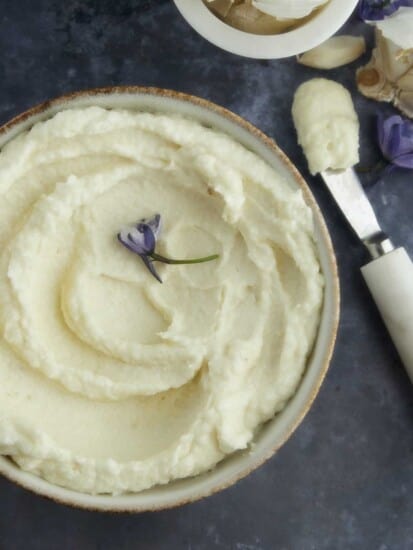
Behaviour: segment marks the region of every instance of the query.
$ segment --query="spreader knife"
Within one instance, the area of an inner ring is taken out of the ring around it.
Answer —
[[[392,242],[382,230],[372,207],[353,169],[340,171],[325,171],[321,174],[328,188],[345,217],[354,231],[366,247],[373,259],[368,264],[361,268],[362,274],[373,297],[412,382],[413,382],[413,264],[404,248],[395,248]]]

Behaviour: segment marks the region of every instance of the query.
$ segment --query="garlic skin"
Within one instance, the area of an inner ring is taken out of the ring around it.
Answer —
[[[252,2],[253,6],[262,12],[275,17],[280,20],[289,19],[300,19],[310,14],[317,8],[327,3],[328,0],[253,0]]]
[[[320,45],[312,49],[297,57],[297,61],[301,64],[310,67],[320,69],[332,69],[346,65],[358,59],[366,50],[366,46],[364,37],[359,37],[343,35],[332,37]]]
[[[234,3],[228,13],[224,20],[227,24],[245,32],[264,35],[277,34],[287,31],[294,25],[295,21],[293,20],[285,20],[281,21],[266,14],[265,14],[257,9],[249,2],[243,2],[239,3]]]
[[[383,36],[404,50],[408,50],[413,48],[413,8],[409,7],[401,7],[392,15],[375,23],[376,27],[380,30]]]
[[[281,5],[275,10],[283,14],[279,17],[270,12],[274,11],[273,0],[203,0],[211,11],[229,25],[244,32],[261,35],[271,35],[287,32],[306,22],[307,17],[288,17],[287,14],[293,10],[295,14],[304,12],[311,15],[313,8],[307,6],[308,2],[312,6],[315,4],[325,3],[327,0],[300,0],[299,4],[305,4],[307,7],[304,11],[301,6],[297,12],[297,7],[289,1],[282,0]]]
[[[342,170],[353,166],[359,162],[359,124],[350,93],[342,85],[327,79],[318,78],[307,81],[298,88],[294,97],[292,112],[299,143],[302,147],[306,156],[310,171],[313,175],[329,169],[336,170]]]
[[[226,17],[230,11],[234,3],[234,0],[206,0],[209,5],[210,3],[210,9],[217,15],[221,17]]]
[[[360,92],[367,97],[380,101],[391,102],[407,116],[413,119],[413,8],[401,8],[393,15],[376,23],[376,45],[369,63],[357,71],[357,85]]]

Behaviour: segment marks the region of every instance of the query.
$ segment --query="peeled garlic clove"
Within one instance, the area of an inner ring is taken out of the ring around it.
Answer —
[[[298,62],[309,67],[320,69],[331,69],[343,66],[354,61],[358,58],[365,52],[366,46],[365,41],[363,37],[358,37],[343,35],[331,38],[322,44],[313,49],[308,51],[297,57]]]
[[[253,0],[252,5],[262,12],[275,17],[280,20],[289,19],[299,19],[308,15],[316,8],[326,3],[328,0]]]
[[[413,118],[413,91],[401,91],[396,98],[393,104],[399,109],[407,116],[410,118]]]

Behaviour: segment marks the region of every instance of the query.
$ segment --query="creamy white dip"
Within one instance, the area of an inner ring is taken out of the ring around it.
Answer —
[[[310,171],[314,175],[327,169],[340,170],[350,168],[359,162],[359,120],[353,104],[352,98],[348,90],[338,83],[324,78],[316,78],[303,83],[295,93],[292,110],[292,114],[300,145],[302,146],[307,159]]]
[[[261,424],[283,409],[301,379],[317,330],[324,283],[315,251],[312,214],[300,191],[294,190],[265,162],[227,136],[180,117],[93,108],[64,111],[11,141],[0,154],[0,325],[0,452],[13,458],[18,465],[56,484],[89,493],[116,493],[139,490],[209,470],[229,453],[248,447]],[[139,258],[120,245],[115,237],[121,226],[158,212],[163,216],[164,228],[158,251],[173,257],[190,257],[219,253],[220,260],[200,265],[157,266],[164,284],[154,280]]]

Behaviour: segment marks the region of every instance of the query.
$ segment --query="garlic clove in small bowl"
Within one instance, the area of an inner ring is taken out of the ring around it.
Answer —
[[[275,20],[278,25],[287,24],[284,28],[280,27],[272,34],[255,34],[234,28],[212,12],[203,0],[174,0],[176,6],[181,14],[192,27],[202,36],[215,45],[234,54],[257,59],[279,59],[297,55],[317,46],[336,33],[350,16],[359,0],[330,0],[324,3],[317,0],[318,6],[295,28],[293,28],[298,21],[290,18],[291,11],[286,12]],[[257,7],[257,1],[265,3],[267,8],[269,0],[256,0],[253,7]],[[287,3],[291,8],[292,2]]]

